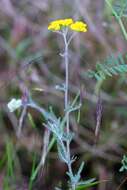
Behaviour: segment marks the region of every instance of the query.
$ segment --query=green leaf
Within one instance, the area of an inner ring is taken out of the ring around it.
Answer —
[[[28,114],[28,118],[31,125],[33,129],[36,129],[37,128],[32,116],[29,112]]]
[[[21,58],[26,52],[27,48],[31,45],[32,41],[32,39],[30,38],[28,38],[23,40],[17,45],[16,50],[16,54],[18,58]]]
[[[123,158],[121,162],[122,164],[121,168],[119,170],[120,172],[124,172],[122,171],[127,170],[127,156],[125,155],[123,155]]]
[[[105,60],[101,63],[102,64],[98,63],[96,65],[95,71],[88,70],[90,71],[87,72],[91,74],[90,76],[91,78],[95,78],[98,81],[107,79],[107,77],[113,77],[115,75],[119,75],[123,74],[127,72],[127,65],[122,55],[120,54],[116,57],[113,55],[110,56],[105,59],[107,60]]]
[[[84,184],[79,185],[76,189],[77,190],[83,190],[87,189],[96,185],[107,181],[108,180],[105,180],[93,182],[93,180],[94,180],[96,179],[92,179],[85,181]]]

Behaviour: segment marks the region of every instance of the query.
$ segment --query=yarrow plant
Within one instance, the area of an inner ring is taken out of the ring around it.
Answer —
[[[77,172],[75,174],[71,165],[76,161],[76,157],[72,156],[71,155],[70,145],[72,141],[74,134],[71,132],[70,127],[70,113],[80,109],[81,105],[80,101],[78,104],[78,99],[80,95],[78,92],[75,98],[72,102],[70,102],[69,97],[69,45],[71,41],[72,40],[77,32],[87,32],[87,24],[81,21],[75,21],[70,18],[66,18],[68,19],[61,19],[53,21],[49,23],[48,30],[55,32],[61,35],[63,39],[64,45],[64,52],[60,54],[64,59],[65,67],[65,83],[61,85],[57,85],[55,89],[62,90],[64,94],[64,118],[58,117],[57,118],[52,109],[50,111],[46,111],[46,110],[35,103],[32,99],[29,94],[27,95],[26,93],[25,101],[17,100],[13,99],[8,105],[8,107],[10,111],[14,111],[21,106],[23,109],[22,116],[21,120],[22,120],[24,113],[25,111],[26,113],[26,108],[29,107],[33,108],[39,111],[44,117],[46,121],[44,125],[48,131],[53,133],[53,138],[49,144],[48,148],[45,153],[49,153],[48,152],[55,141],[57,142],[58,154],[60,159],[67,165],[68,169],[67,174],[69,178],[69,189],[72,190],[80,189],[80,185],[82,189],[83,188],[89,187],[94,185],[98,182],[94,182],[94,178],[87,181],[81,181],[81,173],[84,167],[84,162],[82,162]],[[44,157],[42,154],[42,158],[39,165],[36,170],[33,176],[32,175],[32,179],[34,179],[40,167],[44,161]],[[58,189],[60,188],[55,188]]]
[[[75,158],[73,157],[71,157],[70,150],[70,143],[72,139],[72,135],[70,131],[70,122],[69,120],[70,112],[79,109],[81,105],[74,107],[70,111],[69,99],[69,95],[68,97],[69,91],[69,64],[68,51],[69,45],[73,37],[73,33],[68,39],[69,28],[70,29],[77,32],[86,32],[87,30],[87,24],[83,22],[79,21],[74,22],[71,18],[67,18],[69,19],[56,20],[50,23],[48,27],[49,30],[55,31],[59,31],[59,34],[61,34],[63,38],[64,44],[64,52],[65,53],[61,54],[64,58],[65,66],[65,75],[64,94],[64,107],[66,119],[66,133],[63,133],[64,138],[59,138],[61,139],[57,140],[59,154],[62,161],[66,163],[68,167],[68,171],[67,173],[70,179],[70,183],[73,190],[75,190],[76,186],[77,186],[80,179],[80,175],[82,170],[84,166],[84,163],[82,163],[76,175],[74,175],[72,168],[72,164],[75,160]]]

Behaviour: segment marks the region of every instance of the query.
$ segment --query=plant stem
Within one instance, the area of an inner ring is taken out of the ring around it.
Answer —
[[[124,37],[127,42],[127,32],[123,23],[121,19],[118,20],[118,21],[124,36]]]
[[[67,115],[66,122],[66,130],[68,137],[70,133],[69,120],[69,113],[68,109],[69,103],[69,65],[68,50],[68,44],[69,46],[67,39],[67,31],[66,31],[64,32],[63,33],[64,43],[65,47],[64,51],[65,65],[65,98],[64,96],[65,100],[64,98],[65,114]],[[70,142],[68,139],[66,143],[67,148],[68,162],[68,170],[71,176],[73,176],[72,168],[71,165],[71,161],[70,146]],[[74,186],[72,181],[71,180],[72,190],[75,190],[75,186]]]
[[[111,2],[109,0],[105,0],[107,4],[110,8],[115,17],[119,24],[125,39],[126,41],[127,39],[127,32],[121,18],[119,17],[117,13],[113,8]]]

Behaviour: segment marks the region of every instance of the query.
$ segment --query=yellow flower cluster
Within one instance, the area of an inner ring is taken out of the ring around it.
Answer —
[[[50,23],[48,27],[48,30],[55,30],[55,31],[59,30],[63,27],[66,27],[72,24],[73,22],[74,21],[70,18],[66,19],[62,19],[56,20]]]
[[[71,24],[70,28],[75,31],[80,32],[87,32],[87,24],[84,23],[80,21],[76,21],[75,23]]]
[[[48,30],[57,31],[61,30],[63,27],[67,27],[71,29],[72,30],[79,32],[86,32],[87,30],[87,24],[83,22],[79,21],[74,22],[71,18],[67,18],[69,19],[61,19],[53,21],[49,24],[48,29]]]

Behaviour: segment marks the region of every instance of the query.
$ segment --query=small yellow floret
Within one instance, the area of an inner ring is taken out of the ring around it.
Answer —
[[[70,27],[72,30],[79,32],[87,32],[87,24],[83,22],[79,21],[75,21],[77,22],[71,24]]]
[[[48,29],[49,30],[56,30],[54,31],[60,30],[63,28],[61,27],[66,27],[72,24],[73,22],[74,21],[70,18],[66,19],[61,19],[53,21],[49,24]]]
[[[70,18],[71,19],[63,19],[61,23],[61,25],[66,26],[68,26],[72,24],[73,22],[74,21]]]
[[[52,23],[48,26],[48,30],[56,30],[54,31],[60,30],[60,25],[57,23]]]

